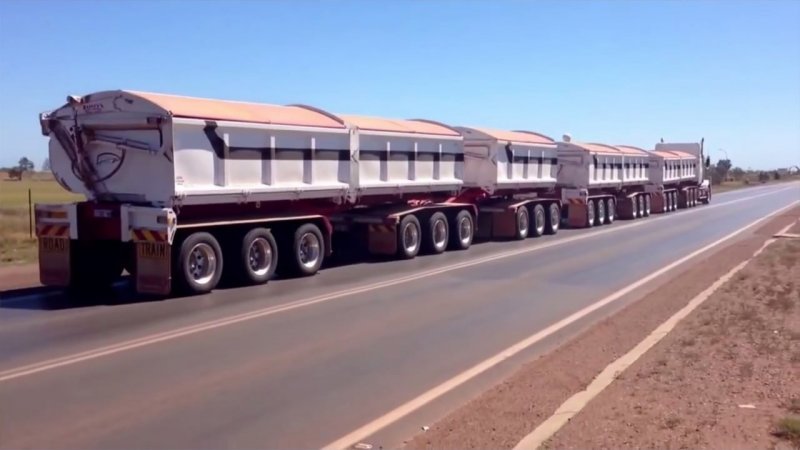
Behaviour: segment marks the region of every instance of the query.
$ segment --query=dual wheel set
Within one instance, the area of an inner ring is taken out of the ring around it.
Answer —
[[[545,234],[551,235],[556,234],[559,228],[561,220],[561,210],[559,204],[555,202],[549,203],[537,203],[524,205],[517,208],[516,215],[516,227],[514,239],[521,240],[530,237],[539,237]]]
[[[402,217],[397,227],[397,257],[401,259],[412,259],[422,252],[429,254],[440,254],[447,250],[467,250],[471,245],[475,234],[474,218],[468,210],[459,210],[450,215],[443,211],[436,211],[428,215],[409,214]]]
[[[587,201],[587,213],[586,226],[590,227],[613,223],[617,217],[617,199],[611,196],[600,198],[592,198]],[[642,193],[626,199],[626,213],[624,218],[631,219],[646,217],[651,214],[651,199],[650,194]]]
[[[306,276],[315,274],[321,267],[325,252],[325,241],[319,227],[313,223],[304,223],[294,229],[283,229],[277,241],[269,229],[259,227],[243,230],[223,230],[219,232],[198,231],[178,238],[174,244],[172,277],[178,291],[191,294],[205,293],[214,289],[223,278],[239,284],[250,285],[264,284],[272,278],[276,271],[296,276]]]

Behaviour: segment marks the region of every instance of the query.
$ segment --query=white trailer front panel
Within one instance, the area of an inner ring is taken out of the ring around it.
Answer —
[[[494,130],[482,128],[455,127],[464,137],[464,186],[481,188],[490,194],[498,191],[509,190],[521,191],[554,187],[556,183],[557,167],[557,154],[555,142],[547,136],[527,131],[516,131]]]
[[[623,149],[608,145],[592,143],[558,142],[557,147],[560,169],[558,175],[558,185],[567,188],[589,189],[594,188],[617,188],[625,186],[642,185],[647,183],[648,178],[647,167],[649,163],[649,155],[643,151],[637,151],[631,148]]]

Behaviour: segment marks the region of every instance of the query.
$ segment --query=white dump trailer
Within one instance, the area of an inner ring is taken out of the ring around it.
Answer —
[[[644,217],[650,214],[649,196],[645,192],[645,187],[648,183],[648,174],[649,154],[643,150],[628,146],[615,146],[603,144],[574,142],[566,135],[563,141],[558,142],[558,157],[561,165],[558,180],[564,206],[564,220],[572,227],[589,227],[613,222],[617,217],[630,218]]]
[[[542,134],[530,131],[514,131],[460,126],[455,128],[464,136],[464,190],[460,196],[460,200],[478,205],[479,211],[478,236],[485,237],[521,239],[556,233],[560,224],[560,202],[555,191],[558,171],[558,158],[554,140]]]

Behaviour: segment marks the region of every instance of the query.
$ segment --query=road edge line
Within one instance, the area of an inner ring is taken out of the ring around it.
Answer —
[[[799,204],[800,200],[795,200],[787,205],[697,250],[674,261],[652,273],[546,327],[532,335],[518,342],[408,401],[368,423],[324,446],[321,450],[335,450],[344,449],[363,440],[470,380],[500,363],[599,309],[612,303],[656,278],[707,251],[727,241]]]
[[[751,256],[737,265],[718,279],[707,288],[689,301],[687,305],[682,308],[657,327],[640,342],[625,354],[606,366],[589,384],[584,390],[573,395],[561,404],[559,408],[549,417],[515,445],[514,450],[530,450],[539,449],[547,440],[551,438],[576,415],[582,411],[588,404],[616,380],[618,376],[634,363],[672,331],[680,322],[702,304],[735,275],[744,268],[770,245],[779,239],[772,237],[764,242]],[[794,221],[776,234],[782,235],[800,221]]]

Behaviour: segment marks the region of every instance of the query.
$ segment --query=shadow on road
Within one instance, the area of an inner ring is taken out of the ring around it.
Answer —
[[[44,286],[15,289],[0,292],[0,309],[51,311],[82,308],[116,306],[187,298],[186,295],[172,295],[165,297],[150,296],[135,293],[132,285],[133,280],[126,275],[111,287],[86,291],[62,290]],[[346,244],[333,247],[347,250],[332,255],[326,259],[320,271],[362,265],[378,265],[396,262],[396,257],[371,255],[360,245]],[[229,280],[224,277],[214,291],[221,292],[246,287],[237,282]],[[278,271],[270,284],[297,278],[281,275]],[[489,241],[476,239],[472,245],[479,245]],[[424,258],[428,256],[421,252],[418,258]]]

